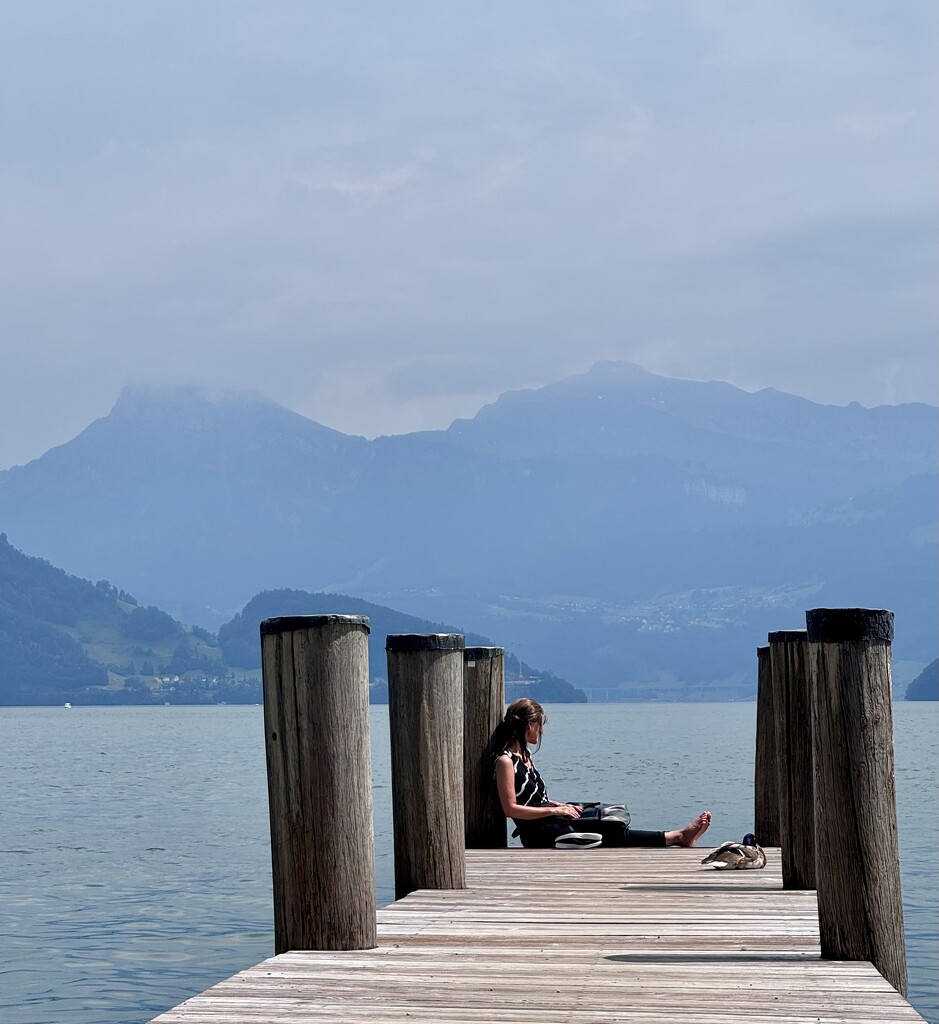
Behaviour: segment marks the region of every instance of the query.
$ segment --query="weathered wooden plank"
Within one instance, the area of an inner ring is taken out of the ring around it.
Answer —
[[[843,1024],[911,1022],[923,1020],[869,963],[822,961],[819,956],[816,902],[813,892],[782,891],[779,869],[737,873],[712,881],[716,872],[700,865],[701,851],[592,851],[566,855],[549,851],[467,850],[467,890],[419,890],[378,912],[378,946],[375,950],[287,952],[239,974],[155,1019],[161,1024],[295,1024],[303,1022],[481,1024],[510,1017],[521,1024],[596,1024],[682,1021],[691,1024]]]
[[[782,888],[782,882],[779,849],[767,849],[767,868],[757,871],[729,871],[702,867],[700,861],[705,850],[670,848],[663,850],[597,850],[560,853],[549,850],[527,850],[514,848],[504,851],[476,850],[467,852],[467,886],[512,884],[516,886],[541,889],[546,886],[576,880],[578,887],[605,886],[616,883],[625,888],[649,886],[658,889],[711,887],[720,891],[738,891],[742,889],[769,890]],[[589,868],[583,861],[589,856]]]
[[[312,1003],[302,1000],[238,999],[220,1003],[210,1008],[182,1006],[158,1018],[159,1024],[248,1024],[255,1021],[267,1024],[302,1024],[307,1021],[322,1021],[370,1024],[399,1024],[403,1021],[427,1021],[439,1024],[478,1024],[502,1019],[510,1011],[511,1019],[526,1024],[569,1024],[580,1021],[599,1024],[643,1022],[673,1024],[678,1017],[689,1024],[728,1024],[735,1021],[745,1021],[750,1024],[895,1024],[922,1020],[908,1005],[894,1006],[878,1003],[859,1009],[833,1010],[813,1006],[790,1012],[772,1007],[749,1006],[741,1015],[729,1013],[723,1008],[681,1004],[671,1001],[660,1007],[637,1005],[599,1009],[584,1006],[522,1005],[517,991],[514,1002],[491,1008],[492,1016],[483,1016],[477,1007],[462,1006],[440,1007],[421,1004],[387,1005],[366,1008],[352,1007],[345,1001],[327,1000]]]
[[[807,1010],[784,1015],[771,1009],[752,1008],[743,1016],[734,1018],[720,1011],[673,1005],[655,1009],[635,1006],[602,1010],[581,1007],[569,1008],[549,1007],[534,1009],[520,1009],[510,1003],[513,1020],[544,1024],[569,1024],[573,1021],[603,1022],[662,1021],[674,1024],[677,1014],[692,1024],[725,1024],[736,1019],[758,1024],[850,1024],[857,1021],[867,1024],[890,1024],[922,1019],[903,1015],[902,1008],[895,1013],[889,1008],[872,1007],[841,1013]],[[241,1000],[236,1003],[198,1012],[185,1012],[186,1004],[159,1019],[161,1024],[210,1024],[257,1021],[279,1024],[308,1021],[363,1021],[372,1024],[399,1024],[405,1020],[425,1020],[448,1024],[460,1024],[465,1021],[480,1023],[479,1009],[456,1007],[445,1008],[416,1005],[407,1007],[376,1007],[370,1012],[352,1017],[347,1004],[327,1001],[311,1005],[291,1001],[282,1005],[265,1000],[257,1005]],[[493,1008],[494,1015],[507,1012],[506,1007]]]

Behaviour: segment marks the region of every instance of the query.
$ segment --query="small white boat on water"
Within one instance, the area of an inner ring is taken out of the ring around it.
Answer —
[[[72,709],[72,704],[69,702],[65,702],[64,707],[64,708],[68,709]]]

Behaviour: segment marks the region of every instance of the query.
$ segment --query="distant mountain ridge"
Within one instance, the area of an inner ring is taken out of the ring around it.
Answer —
[[[663,377],[626,362],[600,362],[589,372],[537,389],[506,392],[470,420],[456,420],[447,432],[471,438],[479,445],[496,426],[500,437],[510,425],[519,451],[526,455],[558,450],[562,444],[568,453],[595,454],[604,442],[613,455],[687,455],[688,451],[702,452],[717,438],[735,438],[749,444],[761,443],[816,452],[820,447],[839,458],[869,460],[880,452],[901,463],[897,476],[922,470],[925,461],[934,468],[938,448],[928,429],[936,423],[936,408],[921,404],[867,408],[855,403],[845,406],[823,405],[771,388],[749,393],[722,381],[702,382]],[[630,416],[622,416],[623,404],[629,404]]]
[[[747,696],[753,690],[752,649],[770,629],[799,625],[804,608],[828,603],[890,607],[897,612],[897,655],[923,664],[935,656],[939,409],[928,405],[827,407],[773,390],[749,393],[720,382],[675,381],[627,364],[600,364],[588,373],[533,391],[511,392],[449,429],[367,440],[338,433],[254,395],[211,395],[199,389],[126,389],[110,415],[32,463],[0,473],[0,523],[17,545],[83,575],[107,575],[179,617],[216,628],[255,593],[273,589],[345,592],[435,621],[467,622],[535,664],[548,662],[580,688],[612,688],[632,697]]]
[[[463,633],[467,647],[496,646],[487,637],[441,623],[433,622],[364,600],[346,595],[288,590],[274,590],[256,595],[231,621],[219,629],[219,641],[226,663],[243,668],[260,669],[259,623],[268,618],[285,615],[350,614],[368,616],[371,630],[368,639],[370,674],[373,686],[382,688],[378,700],[387,700],[387,684],[385,643],[387,635],[407,633]],[[507,701],[526,694],[544,702],[586,702],[585,694],[549,671],[536,669],[519,660],[511,651],[506,651],[504,659]]]
[[[925,667],[918,677],[912,680],[906,690],[906,699],[920,701],[939,701],[939,657]]]

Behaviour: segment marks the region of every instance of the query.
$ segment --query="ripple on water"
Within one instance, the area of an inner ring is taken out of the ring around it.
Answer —
[[[147,1021],[157,1013],[272,954],[271,884],[262,708],[77,708],[64,717],[49,709],[5,709],[0,722],[0,771],[17,782],[0,790],[0,820],[7,846],[0,851],[0,934],[5,955],[0,977],[0,1019],[6,1024],[131,1024]],[[555,796],[627,801],[637,828],[683,824],[705,806],[714,811],[714,839],[738,838],[751,829],[754,705],[553,706],[538,762]],[[933,1024],[939,1024],[939,966],[936,901],[939,849],[936,709],[900,703],[895,708],[898,811],[912,1001]],[[394,899],[387,708],[372,709],[377,891],[379,905]]]

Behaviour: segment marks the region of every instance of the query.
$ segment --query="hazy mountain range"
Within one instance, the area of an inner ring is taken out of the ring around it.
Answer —
[[[78,574],[115,579],[142,599],[214,630],[259,590],[283,588],[345,592],[435,620],[464,624],[597,694],[604,688],[624,687],[632,696],[742,696],[754,689],[754,650],[769,629],[799,627],[806,607],[837,605],[891,607],[898,613],[894,657],[924,664],[936,656],[937,480],[939,409],[928,405],[828,407],[770,389],[750,394],[724,383],[674,380],[622,363],[609,364],[538,390],[513,392],[446,429],[368,440],[338,433],[253,394],[213,395],[196,388],[126,389],[109,415],[28,465],[0,472],[0,526],[17,546]]]

